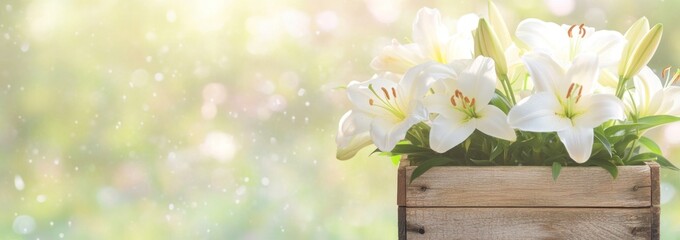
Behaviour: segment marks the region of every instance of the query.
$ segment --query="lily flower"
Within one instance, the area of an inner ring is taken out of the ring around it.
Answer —
[[[569,69],[565,72],[560,65],[545,53],[532,53],[523,56],[523,60],[535,84],[536,93],[524,99],[511,109],[508,115],[509,122],[512,127],[525,131],[538,132],[556,132],[571,158],[578,163],[586,162],[591,155],[594,138],[594,128],[609,120],[615,119],[624,121],[625,117],[623,103],[612,94],[592,94],[592,85],[598,75],[598,57],[593,54],[581,54],[575,58]]]
[[[543,52],[553,57],[557,63],[565,69],[569,67],[576,57],[582,54],[590,54],[594,53],[598,56],[600,68],[615,66],[619,63],[622,51],[626,41],[624,37],[619,32],[607,30],[601,30],[597,31],[593,28],[585,26],[584,24],[576,25],[560,25],[550,22],[546,22],[536,19],[530,18],[520,22],[517,28],[516,33],[517,38],[523,42],[529,50]]]
[[[338,132],[336,136],[337,149],[336,154],[336,158],[339,160],[347,160],[353,157],[363,148],[372,144],[372,140],[368,131],[370,124],[370,120],[366,114],[356,113],[354,111],[350,110],[341,117]]]
[[[666,85],[662,86],[661,81],[657,75],[648,67],[644,67],[633,79],[635,88],[630,94],[624,95],[624,100],[628,114],[635,119],[642,117],[656,115],[680,115],[680,91],[680,87],[670,85],[680,78],[680,74],[676,73],[672,78],[668,73],[670,68],[665,69],[662,73],[662,77],[666,78]]]
[[[429,8],[423,8],[418,11],[416,19],[413,24],[413,33],[412,37],[413,43],[403,44],[399,43],[395,38],[392,43],[384,48],[379,55],[372,60],[371,65],[374,69],[381,71],[387,71],[399,74],[403,74],[410,68],[419,64],[431,61],[442,63],[444,64],[456,59],[469,59],[473,57],[474,45],[471,31],[477,27],[477,16],[473,14],[465,15],[458,20],[457,32],[455,35],[451,35],[446,25],[442,23],[440,14],[438,10]]]
[[[435,151],[441,153],[445,152],[459,144],[469,137],[475,129],[494,137],[515,142],[516,136],[514,131],[507,122],[507,116],[498,108],[489,104],[494,94],[497,79],[493,59],[480,56],[473,60],[457,60],[448,65],[434,65],[430,70],[436,69],[438,82],[431,85],[435,93],[425,98],[425,102],[430,112],[440,114],[433,120],[430,135],[430,147]]]
[[[351,158],[358,150],[370,144],[368,139],[382,151],[387,152],[392,150],[398,142],[405,138],[407,132],[413,125],[428,119],[429,114],[423,104],[422,99],[429,89],[429,82],[422,70],[429,64],[424,64],[411,68],[403,77],[389,73],[378,75],[367,81],[363,82],[354,81],[349,84],[347,90],[348,97],[353,106],[352,110],[346,113],[341,120],[336,140],[338,147],[337,158],[342,159]]]

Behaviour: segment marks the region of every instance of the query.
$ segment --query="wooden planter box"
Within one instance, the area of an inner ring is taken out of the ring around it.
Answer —
[[[659,239],[659,165],[655,163],[639,166],[620,166],[618,178],[614,180],[607,171],[598,167],[563,167],[557,182],[553,181],[550,167],[532,166],[472,167],[434,167],[409,184],[410,176],[415,166],[409,166],[407,161],[403,161],[398,171],[398,188],[397,192],[399,239]]]

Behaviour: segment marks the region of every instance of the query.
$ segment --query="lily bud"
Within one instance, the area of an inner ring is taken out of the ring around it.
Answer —
[[[477,29],[473,32],[474,40],[475,56],[484,56],[489,57],[493,59],[495,63],[495,67],[497,75],[502,75],[507,74],[507,65],[504,50],[499,40],[494,31],[488,23],[484,18],[480,18]]]
[[[344,145],[338,145],[336,153],[336,158],[339,160],[347,160],[353,157],[361,150],[365,147],[371,145],[372,141],[370,136],[368,132],[366,132],[356,136]]]
[[[629,79],[636,75],[642,68],[648,64],[657,49],[661,39],[663,31],[663,27],[660,23],[649,29],[646,18],[642,18],[636,22],[626,34],[625,37],[627,38],[628,42],[623,54],[622,62],[619,66],[619,76],[624,79]]]
[[[488,5],[488,10],[489,22],[492,28],[496,34],[500,42],[503,49],[507,49],[512,43],[512,39],[505,22],[502,16],[494,3],[490,0],[489,0]]]
[[[621,60],[619,64],[618,71],[618,76],[623,76],[628,61],[631,57],[633,51],[638,43],[650,29],[648,21],[646,17],[642,17],[634,23],[626,32],[624,36],[627,42],[622,53]]]

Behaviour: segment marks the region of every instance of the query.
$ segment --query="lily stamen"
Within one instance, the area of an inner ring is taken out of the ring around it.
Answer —
[[[662,73],[662,78],[666,79],[667,80],[669,79],[666,77],[670,71],[671,70],[671,66],[669,66],[663,70]]]
[[[450,101],[455,108],[457,105],[455,99],[455,95],[452,95],[450,99]]]
[[[381,89],[386,97],[387,100],[390,100],[390,96],[386,88],[384,87],[381,88]]]
[[[586,29],[584,27],[584,23],[582,23],[579,27],[579,33],[581,36],[581,38],[584,38],[586,34]]]
[[[573,25],[568,29],[567,33],[569,38],[572,38],[572,36],[573,38],[572,31],[576,26],[577,25]]]
[[[369,99],[369,105],[372,106],[373,106],[374,102],[374,100],[373,99]]]
[[[579,87],[579,91],[575,102],[576,102],[577,104],[580,99],[582,95],[582,93],[583,87]]]
[[[574,83],[572,83],[569,88],[566,96],[567,100],[569,98],[574,87]]]
[[[393,96],[396,100],[397,97],[396,90],[393,86],[391,89],[392,91]]]

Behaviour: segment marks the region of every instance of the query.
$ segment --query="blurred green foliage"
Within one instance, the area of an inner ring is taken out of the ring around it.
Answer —
[[[0,239],[396,239],[396,167],[385,157],[367,157],[371,148],[346,163],[334,160],[334,136],[338,119],[349,107],[344,92],[336,89],[352,80],[366,80],[373,74],[367,63],[391,38],[408,39],[414,14],[421,6],[438,7],[452,27],[456,17],[469,12],[486,13],[486,1],[431,1],[375,0],[330,2],[293,0],[269,1],[157,1],[77,1],[40,0],[3,2],[0,6],[0,207]],[[680,7],[678,1],[516,1],[497,2],[512,29],[522,18],[535,17],[567,24],[584,23],[596,27],[624,31],[636,19],[646,14],[651,23],[664,23],[666,31],[658,53],[651,63],[654,69],[680,65],[678,35],[673,9]],[[680,237],[680,174],[663,171],[662,237],[670,239]],[[665,152],[678,165],[679,142],[660,141]],[[651,133],[658,139],[673,139],[680,131],[678,124]]]

